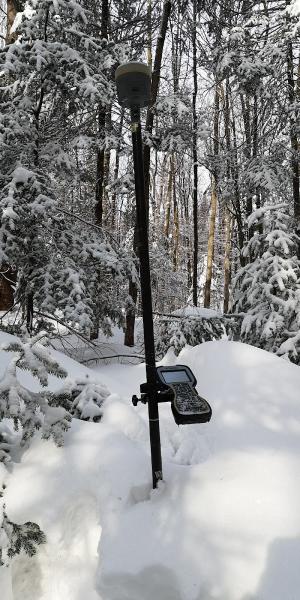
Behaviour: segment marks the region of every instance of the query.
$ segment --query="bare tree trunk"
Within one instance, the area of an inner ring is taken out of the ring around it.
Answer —
[[[32,291],[31,293],[29,293],[27,297],[26,310],[26,327],[29,334],[31,334],[32,333],[33,325],[34,303],[34,299]]]
[[[224,299],[223,310],[225,314],[228,312],[229,308],[230,291],[231,271],[231,262],[230,258],[231,252],[231,243],[232,221],[231,216],[227,208],[225,214],[225,241],[224,264]]]
[[[163,8],[159,32],[157,41],[151,85],[151,101],[147,111],[146,124],[146,130],[149,136],[151,136],[154,122],[154,114],[152,108],[156,101],[158,92],[160,79],[161,65],[165,40],[172,3],[171,0],[164,0]],[[144,145],[144,166],[145,188],[146,204],[149,208],[149,194],[150,172],[150,145]]]
[[[14,285],[16,281],[16,273],[10,266],[4,265],[1,267],[0,278],[0,311],[6,311],[13,307],[14,301]]]
[[[19,3],[17,0],[7,0],[7,19],[6,36],[5,40],[6,44],[10,44],[14,42],[17,38],[16,34],[15,33],[11,33],[11,29],[12,27],[17,13],[20,8]]]
[[[207,253],[207,267],[204,298],[204,307],[208,308],[210,307],[211,293],[211,288],[213,269],[214,252],[215,232],[216,215],[217,207],[217,167],[214,163],[213,169],[211,191],[211,205],[209,225],[208,250]],[[219,152],[219,92],[218,85],[216,85],[214,104],[214,139],[213,143],[214,151],[214,159],[217,159]]]
[[[116,149],[115,161],[114,172],[114,182],[116,182],[118,178],[119,174],[120,158],[120,152],[121,148],[120,146],[120,142],[122,135],[123,124],[124,118],[124,109],[122,109],[121,112],[119,130],[119,139],[118,146]],[[113,230],[117,228],[117,194],[115,188],[112,195],[112,207],[111,226]]]
[[[215,232],[216,215],[217,207],[217,186],[216,179],[214,175],[212,175],[211,200],[211,204],[209,226],[208,248],[207,255],[207,267],[205,287],[204,302],[204,307],[209,309],[211,298],[211,288],[213,269],[214,252]]]
[[[95,202],[95,217],[96,225],[101,227],[103,220],[103,203],[105,180],[105,151],[103,147],[97,148],[96,161],[96,179]],[[109,4],[108,0],[102,0],[101,25],[101,39],[107,39],[108,35],[109,11]],[[104,143],[106,119],[106,107],[99,103],[98,112],[98,130],[102,147]]]
[[[148,36],[147,45],[147,61],[152,73],[152,0],[148,0],[147,19],[147,38]]]
[[[288,92],[288,100],[291,108],[290,113],[290,141],[292,152],[291,164],[292,170],[292,183],[294,207],[294,214],[296,225],[296,229],[300,231],[300,199],[299,176],[299,159],[298,155],[299,145],[298,141],[297,128],[299,121],[299,116],[297,108],[294,107],[296,99],[296,93],[294,75],[294,66],[293,45],[291,40],[288,40],[287,45],[287,70]],[[290,17],[287,12],[287,21],[289,24]],[[286,0],[286,5],[290,6],[290,1]]]
[[[110,167],[111,153],[110,149],[104,150],[103,178],[103,189],[102,196],[103,214],[106,213],[104,219],[102,215],[102,223],[107,218],[107,214],[110,209],[108,202],[108,198],[107,187],[109,183]],[[109,135],[112,129],[111,114],[111,106],[106,108],[105,123],[105,128]]]
[[[0,311],[7,311],[14,305],[14,285],[16,281],[16,271],[6,264],[0,265]],[[7,0],[7,12],[6,31],[5,42],[7,45],[13,43],[16,39],[16,34],[11,34],[11,30],[18,8],[16,0]]]
[[[129,285],[129,293],[130,305],[126,312],[126,323],[125,330],[124,345],[130,347],[134,347],[135,337],[134,333],[135,325],[135,311],[137,299],[138,292],[136,283],[130,280]]]
[[[232,221],[231,215],[227,205],[225,208],[225,237],[224,260],[224,294],[223,309],[224,313],[228,313],[230,292],[231,268],[230,256],[231,254],[231,243]],[[228,76],[226,80],[225,95],[224,93],[223,86],[221,87],[224,109],[224,125],[226,144],[227,155],[226,166],[228,180],[230,180],[232,170],[231,169],[231,162],[230,158],[231,154],[231,142],[230,119],[229,92],[229,80]]]
[[[244,97],[242,93],[240,96],[241,101],[243,121],[244,125],[245,139],[244,154],[248,161],[251,157],[251,148],[252,144],[251,135],[251,128],[250,105],[248,96]],[[248,218],[251,214],[253,209],[252,198],[252,190],[248,189],[246,201],[246,214]],[[250,230],[248,232],[248,240],[252,237],[254,231]]]
[[[197,78],[197,50],[196,46],[197,6],[197,0],[193,0],[193,17],[192,36],[193,58],[193,103],[192,101],[193,109],[193,137],[192,141],[193,153],[193,230],[194,234],[193,253],[193,303],[196,307],[198,303],[198,163],[197,140],[197,131],[198,125],[196,104],[197,100],[198,85]]]
[[[98,227],[102,227],[103,223],[104,199],[105,186],[107,181],[110,157],[105,151],[104,146],[106,125],[107,119],[110,121],[110,111],[108,112],[106,106],[100,103],[98,107],[98,117],[97,122],[100,147],[98,147],[96,154],[96,174],[95,197],[95,222]],[[101,39],[108,39],[109,10],[109,4],[108,0],[102,0],[101,23]],[[97,316],[93,314],[93,324],[90,333],[90,339],[93,340],[98,338],[99,328],[99,321]]]
[[[175,155],[173,161],[173,203],[174,221],[174,225],[173,248],[173,263],[174,271],[176,271],[178,266],[178,261],[179,239],[179,214],[177,198],[176,192],[175,169]]]
[[[95,217],[96,225],[100,227],[102,226],[103,214],[103,200],[104,178],[104,148],[97,148],[96,165],[96,182],[95,205]],[[103,137],[105,129],[105,108],[99,105],[98,114],[98,130],[101,137]]]
[[[167,187],[166,208],[165,219],[164,232],[166,240],[167,244],[168,242],[170,230],[170,220],[171,210],[172,196],[173,174],[173,156],[171,153],[170,157],[169,168],[168,183]]]
[[[239,182],[238,155],[237,145],[236,126],[235,124],[236,122],[232,104],[231,103],[232,113],[232,120],[233,148],[233,156],[232,171],[234,183],[234,206],[237,225],[237,233],[239,249],[239,257],[241,266],[245,266],[245,259],[243,255],[242,251],[244,244],[244,234],[242,213],[241,208],[241,204]]]

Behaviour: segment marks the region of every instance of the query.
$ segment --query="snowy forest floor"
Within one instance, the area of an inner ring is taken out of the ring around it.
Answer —
[[[164,481],[159,489],[152,493],[146,406],[132,407],[131,398],[145,379],[145,365],[100,364],[91,372],[112,392],[106,401],[103,420],[97,424],[74,420],[63,448],[36,438],[19,463],[12,467],[8,475],[0,464],[0,474],[7,485],[4,497],[9,517],[16,522],[36,521],[47,535],[47,542],[32,559],[24,555],[15,558],[10,569],[0,569],[0,600],[202,600],[299,600],[300,578],[300,477],[300,368],[263,351],[237,342],[207,342],[195,348],[185,348],[176,360],[170,351],[163,362],[169,364],[176,362],[189,365],[197,376],[199,393],[209,400],[213,410],[212,422],[204,425],[175,426],[169,405],[160,405]],[[72,377],[91,371],[61,353],[61,361]],[[7,358],[1,352],[1,370]],[[51,378],[51,385],[58,388],[60,383]],[[20,373],[20,378],[30,378],[28,374]]]

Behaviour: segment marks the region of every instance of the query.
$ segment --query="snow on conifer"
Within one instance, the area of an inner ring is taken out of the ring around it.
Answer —
[[[12,419],[16,430],[21,429],[20,444],[24,445],[33,436],[37,429],[41,429],[42,435],[46,438],[52,437],[59,446],[63,444],[63,434],[68,428],[72,417],[63,406],[51,406],[51,394],[46,392],[32,392],[19,382],[17,374],[17,368],[29,371],[39,382],[42,387],[47,387],[49,373],[59,378],[66,377],[67,373],[51,355],[45,346],[46,340],[43,333],[39,333],[36,337],[20,340],[16,338],[12,341],[2,345],[2,350],[13,353],[13,357],[9,363],[0,381],[0,419]],[[3,433],[1,433],[0,448],[3,461],[6,457],[9,447]]]
[[[250,262],[238,272],[235,281],[235,311],[244,313],[241,331],[241,339],[246,342],[281,355],[286,355],[295,362],[300,362],[300,340],[299,332],[300,322],[300,267],[297,252],[299,244],[299,238],[293,230],[291,219],[288,214],[287,205],[265,206],[255,211],[249,219],[249,227],[260,225],[264,227],[256,231],[245,247],[244,253]]]
[[[17,41],[3,48],[0,54],[0,66],[2,75],[0,129],[0,263],[16,269],[17,279],[15,298],[31,311],[29,327],[32,323],[33,311],[54,314],[57,310],[67,322],[83,330],[90,331],[95,317],[100,326],[107,327],[108,317],[114,322],[122,319],[122,297],[118,294],[113,308],[107,296],[135,269],[127,252],[107,240],[103,230],[85,226],[73,216],[74,198],[72,185],[78,174],[76,157],[80,151],[80,138],[85,135],[91,154],[96,152],[99,140],[92,124],[96,119],[99,104],[110,105],[114,95],[114,85],[110,68],[124,57],[125,46],[100,39],[91,13],[84,2],[29,0],[27,7],[17,20]],[[89,198],[89,206],[93,208],[93,199]]]

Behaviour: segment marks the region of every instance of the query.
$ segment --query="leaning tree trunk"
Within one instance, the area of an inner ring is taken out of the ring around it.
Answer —
[[[155,103],[157,98],[160,80],[161,66],[166,34],[170,15],[172,2],[169,0],[164,0],[163,10],[156,48],[151,85],[151,100],[148,108],[145,128],[150,138],[153,130],[154,118],[153,106]],[[149,209],[150,166],[150,146],[145,144],[143,153],[144,159],[144,166],[145,188],[146,204]]]

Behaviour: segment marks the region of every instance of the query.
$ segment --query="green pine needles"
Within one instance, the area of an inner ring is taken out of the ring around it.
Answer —
[[[0,420],[9,419],[13,421],[16,430],[20,432],[20,447],[24,446],[33,436],[36,430],[41,429],[43,437],[48,438],[52,437],[58,445],[63,445],[63,435],[70,425],[71,415],[63,406],[52,406],[51,402],[53,395],[50,391],[33,392],[20,382],[18,378],[18,369],[29,372],[33,377],[37,378],[42,388],[47,388],[49,373],[59,378],[65,378],[67,373],[52,356],[46,346],[48,341],[42,332],[32,338],[26,337],[22,340],[16,338],[6,344],[2,345],[2,350],[14,353],[0,382]],[[11,446],[4,432],[1,432],[0,443],[0,459],[7,460],[9,456]]]
[[[37,524],[32,522],[27,522],[23,524],[17,524],[9,520],[4,509],[3,514],[2,522],[0,525],[0,566],[7,566],[12,558],[23,551],[28,555],[31,556],[35,555],[37,551],[37,546],[46,543],[46,537],[45,535]]]
[[[244,314],[241,331],[241,337],[242,341],[286,357],[296,363],[300,363],[300,267],[298,254],[300,239],[293,230],[291,219],[286,205],[275,205],[262,208],[255,211],[249,219],[249,227],[257,227],[256,231],[244,249],[244,255],[249,259],[249,263],[238,272],[234,283],[235,293],[234,311]]]

